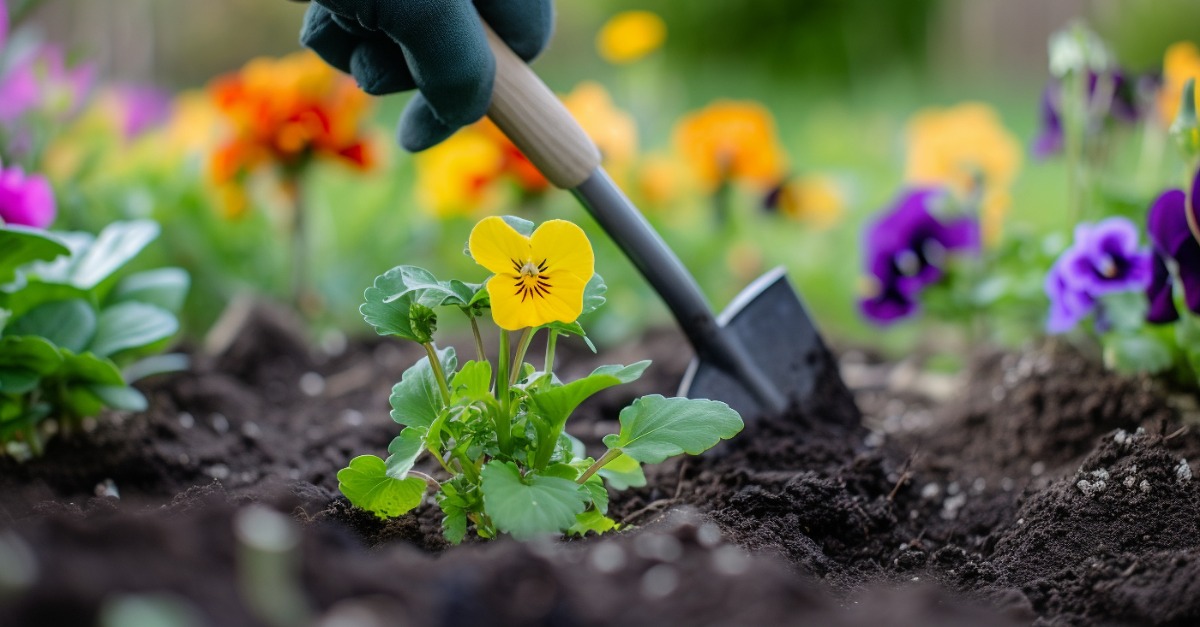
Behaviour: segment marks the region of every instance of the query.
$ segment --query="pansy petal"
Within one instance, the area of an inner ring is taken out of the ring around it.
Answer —
[[[586,235],[579,226],[564,220],[550,220],[539,226],[531,236],[532,256],[531,260],[539,264],[546,262],[544,272],[556,273],[565,272],[575,275],[585,283],[594,273],[594,254]]]
[[[475,262],[496,274],[514,274],[519,272],[522,265],[531,258],[531,249],[530,240],[519,233],[499,217],[493,216],[481,220],[473,229],[469,237],[468,248]]]
[[[947,251],[963,250],[970,251],[977,251],[980,246],[980,232],[978,220],[971,218],[962,218],[949,223],[941,230],[939,239]]]
[[[1194,313],[1200,314],[1200,242],[1192,240],[1183,245],[1178,252],[1176,259],[1178,266],[1180,279],[1183,285],[1185,299],[1188,309]]]
[[[544,294],[520,290],[509,275],[499,275],[489,280],[487,286],[493,319],[500,328],[510,331],[539,326],[557,321],[568,323],[576,321],[582,310],[583,291],[586,283],[571,273],[562,272],[548,274],[545,281],[553,287]]]
[[[1185,212],[1186,198],[1184,191],[1175,189],[1168,191],[1159,196],[1151,207],[1147,217],[1147,231],[1152,241],[1161,253],[1173,257],[1192,235],[1188,226]]]
[[[1170,323],[1179,319],[1179,315],[1174,303],[1173,280],[1164,260],[1161,256],[1155,254],[1153,262],[1152,278],[1145,291],[1149,304],[1146,319],[1149,323],[1161,324]]]

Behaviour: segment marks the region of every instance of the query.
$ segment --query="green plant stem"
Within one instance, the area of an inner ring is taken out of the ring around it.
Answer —
[[[464,310],[467,314],[470,322],[477,352],[477,357],[480,362],[484,362],[487,361],[480,330],[475,316],[468,311]]]
[[[430,488],[433,488],[435,492],[441,490],[441,484],[436,479],[429,475],[415,470],[410,470],[408,474],[417,478],[424,480]]]
[[[600,458],[593,463],[576,481],[580,485],[584,484],[587,480],[604,466],[614,460],[622,454],[621,448],[609,449],[601,458]]]
[[[498,442],[501,450],[507,454],[511,452],[511,427],[512,419],[510,407],[511,400],[509,391],[510,341],[508,330],[501,330],[499,344],[498,369],[496,383],[496,391],[499,404],[499,415],[495,418]]]
[[[515,385],[518,377],[522,369],[527,351],[537,329],[530,327],[526,327],[523,331],[518,343],[517,353],[514,359],[509,377],[509,387]]]
[[[555,359],[556,340],[559,334],[555,329],[549,329],[543,370],[545,374],[549,375],[553,370]]]
[[[427,342],[422,344],[426,349],[431,366],[440,389],[444,405],[449,406],[451,402],[451,396],[444,371],[437,354],[436,348],[432,342]]]

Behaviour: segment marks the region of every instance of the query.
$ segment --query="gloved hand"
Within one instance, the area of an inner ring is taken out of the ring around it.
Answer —
[[[376,96],[415,88],[420,90],[406,108],[400,120],[399,141],[405,149],[416,152],[437,144],[463,126],[479,120],[485,114],[491,98],[496,63],[489,50],[479,18],[480,14],[519,57],[529,62],[545,48],[553,28],[552,0],[316,0],[308,9],[301,32],[301,43],[312,49],[329,64],[352,75],[363,90]]]

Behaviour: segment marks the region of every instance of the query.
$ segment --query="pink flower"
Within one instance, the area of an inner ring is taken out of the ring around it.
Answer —
[[[0,221],[9,224],[26,226],[43,229],[53,223],[56,215],[56,206],[52,188],[44,177],[37,175],[26,175],[18,165],[7,168],[0,167]]]

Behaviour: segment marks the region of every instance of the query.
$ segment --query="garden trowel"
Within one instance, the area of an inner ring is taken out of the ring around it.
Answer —
[[[571,190],[663,298],[698,355],[686,373],[679,394],[694,398],[708,398],[726,402],[749,420],[757,416],[776,416],[791,410],[806,412],[835,411],[843,418],[858,415],[849,392],[841,380],[835,362],[782,269],[773,270],[746,287],[720,316],[715,317],[693,276],[602,168],[600,152],[555,95],[497,35],[487,27],[489,45],[496,58],[496,79],[488,116],[556,187]]]

